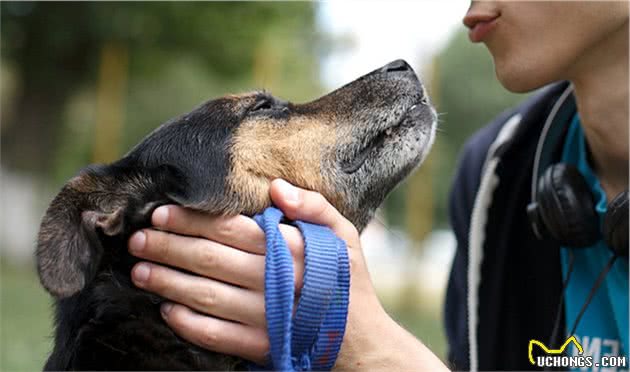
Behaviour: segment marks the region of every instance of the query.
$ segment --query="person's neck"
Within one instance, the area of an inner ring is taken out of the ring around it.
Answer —
[[[580,60],[580,65],[576,66],[576,73],[568,79],[574,84],[576,101],[592,161],[592,165],[607,196],[609,201],[619,193],[628,188],[629,144],[629,93],[628,26],[627,21],[623,28],[618,30],[592,50]]]

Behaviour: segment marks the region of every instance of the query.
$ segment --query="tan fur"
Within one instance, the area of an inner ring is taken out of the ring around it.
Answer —
[[[269,190],[269,182],[276,178],[282,178],[295,185],[307,189],[318,190],[332,202],[339,197],[322,174],[322,155],[327,148],[332,148],[337,140],[337,132],[335,126],[322,120],[316,120],[302,116],[283,122],[272,119],[244,122],[235,133],[231,150],[233,170],[228,177],[229,189],[240,194],[249,211],[259,211],[270,205]]]

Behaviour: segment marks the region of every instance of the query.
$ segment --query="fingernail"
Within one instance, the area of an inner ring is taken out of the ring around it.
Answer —
[[[281,179],[277,181],[278,183],[278,187],[285,200],[292,203],[297,203],[299,200],[299,190],[295,187],[289,183],[284,180]]]
[[[140,253],[143,249],[144,251],[146,240],[146,234],[142,231],[138,231],[132,235],[129,241],[129,251],[135,254]]]
[[[166,206],[163,206],[159,207],[153,212],[152,217],[152,222],[154,226],[161,227],[166,225],[168,221],[169,215],[169,208]]]
[[[164,318],[167,318],[169,313],[171,310],[173,306],[173,304],[172,303],[164,302],[161,306],[161,313]]]
[[[141,284],[145,283],[148,279],[150,275],[151,269],[149,265],[145,263],[141,263],[137,265],[136,266],[133,271],[133,277],[135,282]]]

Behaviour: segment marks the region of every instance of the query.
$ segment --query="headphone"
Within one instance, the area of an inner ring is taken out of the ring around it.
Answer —
[[[567,275],[562,284],[562,290],[553,330],[548,345],[553,348],[558,333],[566,289],[573,270],[574,255],[572,250],[591,246],[602,238],[611,251],[613,255],[598,276],[569,333],[574,334],[581,319],[600,285],[618,257],[629,257],[629,251],[629,223],[628,190],[619,193],[608,205],[600,233],[600,220],[595,208],[595,201],[590,188],[583,176],[574,165],[563,163],[554,163],[567,131],[567,125],[558,125],[552,126],[552,122],[567,123],[575,111],[575,102],[572,98],[564,106],[564,102],[571,96],[573,89],[572,84],[560,97],[550,112],[539,139],[534,160],[531,191],[531,201],[527,207],[527,213],[534,234],[540,240],[551,238],[564,247],[570,247]]]
[[[625,257],[629,256],[628,231],[628,190],[623,191],[614,198],[609,204],[605,215],[601,235],[599,217],[595,210],[595,202],[587,182],[575,166],[569,164],[557,163],[549,166],[538,181],[536,197],[528,206],[527,210],[534,233],[540,239],[551,238],[563,246],[575,248],[588,247],[594,244],[602,237],[606,244],[616,256]]]
[[[572,86],[564,92],[550,113],[539,140],[535,158],[532,179],[531,201],[527,207],[527,212],[532,229],[539,240],[550,238],[562,246],[577,248],[592,246],[602,237],[615,256],[628,257],[629,253],[628,245],[628,189],[613,198],[609,204],[605,215],[601,235],[599,217],[595,209],[595,201],[589,186],[577,167],[564,163],[553,163],[553,158],[558,155],[559,144],[563,142],[567,129],[566,125],[551,125],[552,122],[567,123],[575,110],[565,110],[559,113],[559,108],[573,90]]]

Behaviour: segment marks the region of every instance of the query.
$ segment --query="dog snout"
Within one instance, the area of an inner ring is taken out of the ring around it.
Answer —
[[[419,93],[422,96],[413,99],[418,99],[425,95],[424,87],[422,83],[411,66],[403,59],[399,59],[393,61],[374,71],[374,72],[378,79],[382,79],[396,83],[394,88],[400,92],[407,90],[406,87],[411,91]],[[416,93],[411,95],[415,97]]]
[[[405,61],[401,59],[399,59],[389,63],[381,68],[381,72],[384,73],[389,73],[406,72],[413,71],[413,70],[409,64]]]

